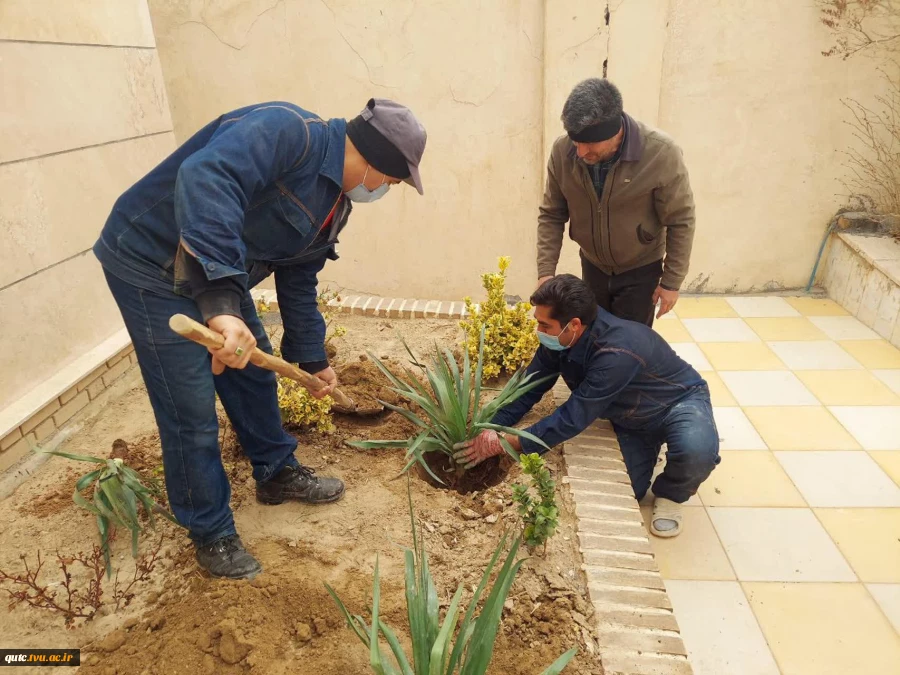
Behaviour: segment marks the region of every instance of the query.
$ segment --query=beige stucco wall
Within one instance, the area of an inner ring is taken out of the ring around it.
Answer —
[[[111,335],[123,325],[106,287],[100,268],[90,251],[115,197],[175,147],[165,90],[145,0],[80,0],[78,4],[59,0],[37,3],[26,0],[0,1],[0,224],[3,245],[0,251],[0,410]]]
[[[426,197],[399,188],[377,205],[360,205],[341,245],[342,260],[326,268],[325,280],[371,294],[448,299],[480,293],[479,275],[505,253],[514,259],[508,292],[526,297],[534,283],[534,227],[548,149],[561,130],[559,112],[570,87],[585,76],[607,74],[622,88],[628,112],[671,133],[684,148],[698,203],[698,229],[689,290],[744,291],[804,285],[824,227],[841,201],[842,150],[851,142],[840,97],[871,101],[881,84],[873,61],[824,59],[819,52],[831,43],[812,3],[643,0],[607,4],[580,0],[516,0],[441,2],[434,0],[189,0],[89,0],[83,2],[3,0],[0,6],[0,224],[4,245],[0,251],[0,408],[120,328],[120,320],[89,249],[114,198],[195,129],[227,109],[266,99],[288,99],[328,116],[353,116],[370,96],[388,96],[409,104],[427,125],[430,137],[423,169]],[[559,270],[578,271],[576,248],[567,240]]]
[[[852,141],[839,97],[870,99],[880,86],[874,63],[861,59],[846,63],[819,55],[831,43],[813,4],[765,0],[754,3],[696,0],[633,0],[609,3],[580,0],[413,1],[305,0],[149,0],[178,140],[229,108],[266,99],[290,99],[325,116],[353,116],[369,96],[387,96],[409,104],[429,128],[429,141],[423,168],[426,197],[400,189],[378,204],[358,208],[341,245],[342,261],[326,268],[325,279],[358,291],[395,296],[452,299],[480,291],[478,277],[501,254],[513,255],[510,292],[527,296],[534,281],[535,219],[549,147],[562,130],[558,115],[569,89],[583,77],[607,73],[622,89],[628,112],[670,133],[684,149],[697,200],[698,230],[687,289],[732,292],[801,287],[807,280],[824,226],[840,204],[841,151]],[[559,271],[579,271],[576,247],[566,240]]]
[[[875,62],[864,57],[844,61],[819,55],[832,44],[826,28],[820,24],[815,3],[760,0],[751,3],[722,0],[670,0],[659,104],[658,125],[675,137],[684,149],[697,201],[698,226],[688,283],[692,289],[713,292],[765,290],[806,286],[823,233],[836,209],[845,201],[838,179],[844,171],[842,153],[853,141],[840,98],[854,98],[873,104],[875,94],[883,88]]]
[[[358,206],[339,246],[341,260],[328,266],[322,276],[354,290],[404,297],[455,298],[480,291],[479,273],[494,268],[498,255],[512,255],[510,292],[527,296],[534,282],[535,218],[542,178],[543,34],[543,0],[511,0],[446,2],[315,0],[202,1],[150,0],[151,12],[179,141],[227,109],[263,100],[287,99],[327,117],[354,117],[370,97],[389,97],[409,105],[430,133],[422,169],[426,195],[422,198],[409,188],[396,188],[378,204]]]

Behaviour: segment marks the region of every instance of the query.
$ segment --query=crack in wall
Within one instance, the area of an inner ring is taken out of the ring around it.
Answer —
[[[338,21],[334,9],[324,0],[319,0],[331,15],[334,23],[335,30],[344,42],[353,52],[358,58],[366,70],[368,82],[374,86],[391,89],[397,89],[397,86],[376,82],[372,76],[372,70],[366,59],[362,55],[359,50],[355,47],[339,28],[340,23]]]
[[[499,84],[495,85],[491,92],[479,102],[476,102],[458,98],[455,93],[451,83],[448,87],[453,101],[460,104],[476,107],[480,107],[490,99],[496,92],[499,88]]]
[[[534,48],[533,43],[531,38],[523,27],[521,31],[523,35],[525,35],[529,45],[529,53],[531,57],[539,62],[543,62],[542,56],[536,56],[534,53]]]
[[[243,44],[239,45],[233,44],[224,39],[204,20],[188,20],[178,24],[178,27],[190,24],[200,25],[206,29],[222,44],[236,51],[241,51],[247,46],[250,33],[255,25],[262,17],[275,9],[287,0],[277,0],[274,4],[263,11],[255,17],[248,27],[243,38]]]
[[[562,55],[568,54],[570,52],[577,49],[598,37],[602,36],[602,32],[599,28],[595,33],[592,33],[590,37],[574,45],[567,47],[562,53]]]
[[[609,59],[611,40],[611,32],[610,28],[611,18],[611,13],[609,0],[607,0],[604,15],[604,19],[607,33],[606,56],[602,65],[602,74],[603,78],[607,78]]]

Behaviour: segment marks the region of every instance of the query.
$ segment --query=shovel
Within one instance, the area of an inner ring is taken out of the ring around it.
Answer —
[[[250,357],[250,362],[257,366],[277,373],[298,382],[311,392],[316,392],[325,387],[321,380],[280,358],[264,352],[257,347],[253,351]],[[170,318],[169,325],[174,332],[207,348],[222,348],[226,341],[223,336],[183,314],[175,314]],[[331,409],[339,413],[363,416],[374,416],[384,411],[383,406],[361,408],[349,397],[340,390],[336,388],[331,395],[335,402]]]

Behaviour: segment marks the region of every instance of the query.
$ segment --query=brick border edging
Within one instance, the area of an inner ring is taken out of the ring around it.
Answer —
[[[403,319],[429,318],[452,319],[461,319],[468,316],[464,302],[455,301],[422,300],[398,298],[387,298],[379,296],[360,294],[345,295],[341,293],[339,301],[330,301],[327,306],[338,313],[363,316]],[[274,311],[278,309],[277,292],[267,289],[262,289],[251,293],[255,300],[265,300]]]
[[[98,398],[137,363],[133,345],[129,343],[114,355],[100,364],[59,395],[48,402],[39,410],[25,419],[0,439],[0,475],[30,453],[32,448],[51,439],[90,403]]]
[[[34,446],[48,441],[74,417],[128,370],[137,363],[133,346],[129,341],[123,348],[91,370],[60,394],[49,399],[44,405],[9,429],[0,439],[0,473],[4,472],[29,454]],[[341,296],[341,302],[331,301],[329,306],[341,313],[389,318],[409,319],[426,318],[461,319],[467,316],[465,303],[458,301],[417,300],[354,294]],[[265,299],[273,309],[277,309],[277,294],[273,290],[259,289],[252,292],[254,300]]]
[[[562,481],[571,489],[576,511],[577,531],[590,597],[595,610],[600,656],[606,675],[689,675],[693,673],[674,613],[652,551],[639,506],[634,497],[616,437],[609,422],[599,422],[563,446],[566,474]],[[569,397],[568,389],[557,387],[553,392],[558,405]]]
[[[607,422],[599,422],[563,446],[566,474],[562,481],[570,486],[575,504],[580,552],[597,623],[597,636],[606,675],[693,675],[679,629],[650,545],[614,433]],[[129,343],[0,439],[0,474],[26,456],[36,444],[47,441],[136,364],[133,344]],[[371,296],[351,295],[329,304],[343,313],[391,318],[464,318],[467,314],[463,302],[388,299]],[[277,310],[277,298],[272,290],[254,293],[254,299],[264,299]],[[566,400],[570,392],[558,386],[553,392],[558,405]]]

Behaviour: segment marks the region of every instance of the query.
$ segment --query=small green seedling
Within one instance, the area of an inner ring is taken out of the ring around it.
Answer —
[[[523,540],[526,545],[532,548],[542,544],[546,551],[546,542],[555,532],[558,526],[558,509],[555,498],[555,485],[542,457],[536,453],[522,454],[520,461],[523,470],[531,479],[531,485],[537,494],[537,499],[530,494],[530,486],[523,484],[513,485],[513,496],[518,505],[518,511],[524,523]]]
[[[130,530],[132,535],[132,556],[137,557],[139,535],[143,530],[138,517],[138,505],[142,506],[148,517],[151,528],[155,529],[154,511],[179,526],[177,520],[154,500],[153,491],[145,485],[137,472],[124,464],[121,458],[107,459],[73,454],[57,451],[43,451],[48,454],[55,455],[78,461],[95,463],[104,466],[82,476],[77,482],[73,496],[74,503],[95,515],[98,529],[101,536],[102,549],[106,565],[107,578],[111,577],[111,566],[109,546],[110,526],[121,527]],[[80,493],[87,488],[93,483],[93,502],[88,502]]]

